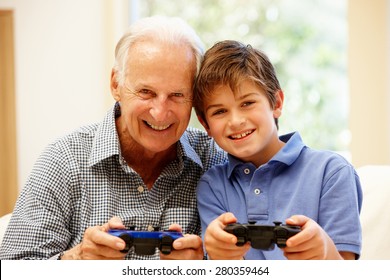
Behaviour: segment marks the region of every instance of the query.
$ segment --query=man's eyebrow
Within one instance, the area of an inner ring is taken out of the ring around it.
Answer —
[[[142,82],[138,84],[133,87],[137,90],[144,89],[146,89],[154,91],[158,92],[157,91],[154,86],[147,83]],[[170,89],[166,92],[173,93],[186,93],[191,92],[192,89],[190,88],[179,88],[175,89]]]

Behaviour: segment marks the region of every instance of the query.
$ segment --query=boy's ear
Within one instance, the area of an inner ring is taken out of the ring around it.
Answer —
[[[119,86],[117,80],[117,72],[113,69],[112,68],[110,84],[111,93],[113,97],[116,101],[120,101],[120,93]]]
[[[210,136],[209,130],[210,131],[209,127],[206,121],[199,115],[197,115],[198,120],[202,125],[205,129],[209,136]]]
[[[275,95],[276,99],[275,105],[273,111],[274,118],[279,118],[281,116],[283,107],[284,99],[284,94],[282,90],[278,90]]]

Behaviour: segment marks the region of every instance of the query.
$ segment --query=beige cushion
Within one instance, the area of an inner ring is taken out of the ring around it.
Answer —
[[[361,214],[362,232],[362,250],[361,259],[390,259],[390,166],[364,166],[356,169],[361,181],[363,192],[363,202]]]

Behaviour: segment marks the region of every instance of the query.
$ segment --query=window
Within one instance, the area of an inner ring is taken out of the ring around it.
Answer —
[[[280,134],[299,130],[305,143],[313,148],[326,149],[337,151],[346,151],[349,145],[348,114],[347,48],[347,20],[346,13],[347,1],[304,0],[300,1],[278,0],[221,0],[215,1],[203,0],[181,1],[176,0],[164,1],[153,0],[139,1],[132,0],[133,8],[137,8],[139,17],[159,14],[173,16],[180,16],[196,29],[208,49],[217,41],[227,39],[235,39],[252,45],[266,52],[275,66],[283,90],[285,94],[285,104],[282,116],[279,121]],[[201,127],[194,116],[191,121],[191,125]]]

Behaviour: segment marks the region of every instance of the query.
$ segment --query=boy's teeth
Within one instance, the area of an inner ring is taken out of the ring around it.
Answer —
[[[235,139],[239,139],[244,137],[252,133],[250,132],[252,131],[248,131],[243,133],[234,135],[230,136]]]

